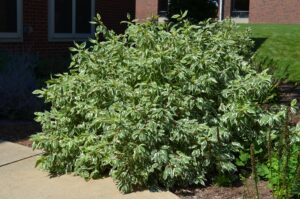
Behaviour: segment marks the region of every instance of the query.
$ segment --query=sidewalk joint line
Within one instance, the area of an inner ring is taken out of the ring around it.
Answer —
[[[29,159],[33,157],[38,156],[44,153],[42,153],[41,151],[41,153],[33,155],[20,159],[7,163],[6,163],[2,165],[0,165],[0,168],[6,166],[19,162],[24,160]]]

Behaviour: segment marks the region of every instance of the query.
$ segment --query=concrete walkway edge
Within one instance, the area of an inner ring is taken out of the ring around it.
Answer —
[[[39,150],[33,151],[31,148],[17,144],[11,143],[12,142],[2,141],[0,139],[0,167],[16,162],[32,157],[39,155],[43,152]]]
[[[0,198],[3,199],[80,199],[178,199],[180,198],[170,192],[151,192],[147,190],[145,191],[128,194],[123,194],[119,192],[115,184],[111,178],[105,178],[103,179],[86,181],[79,176],[65,175],[51,178],[48,174],[35,168],[35,163],[38,155],[30,148],[7,142],[0,142],[0,159],[1,163],[0,170]]]

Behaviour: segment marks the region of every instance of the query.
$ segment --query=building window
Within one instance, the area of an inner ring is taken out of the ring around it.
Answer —
[[[1,0],[0,3],[0,40],[3,41],[21,41],[22,39],[22,33],[23,29],[22,24],[22,11],[23,13],[22,4],[22,0]]]
[[[94,26],[90,24],[90,23],[95,15],[95,0],[49,0],[49,40],[58,41],[86,40],[89,37],[94,33]]]
[[[233,0],[232,3],[232,17],[235,18],[248,18],[249,16],[249,0]]]
[[[163,17],[167,17],[169,9],[170,1],[171,0],[159,0],[158,3],[158,14]]]

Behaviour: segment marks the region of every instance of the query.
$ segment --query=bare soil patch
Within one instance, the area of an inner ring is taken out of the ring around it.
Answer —
[[[192,190],[181,190],[176,192],[177,195],[182,199],[245,199],[243,198],[250,199],[254,199],[256,198],[255,191],[253,183],[245,183],[245,184],[241,186],[231,187],[225,187],[211,186],[204,188],[199,188]],[[272,199],[272,193],[270,189],[269,189],[267,185],[268,183],[264,181],[260,181],[258,185],[259,192],[260,198],[265,199]]]

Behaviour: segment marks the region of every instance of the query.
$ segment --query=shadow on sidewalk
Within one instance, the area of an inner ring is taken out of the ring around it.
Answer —
[[[4,120],[0,120],[0,140],[7,141],[8,141],[21,144],[27,146],[31,146],[31,143],[29,139],[31,135],[36,134],[34,133],[40,132],[40,125],[32,121],[24,121]]]

